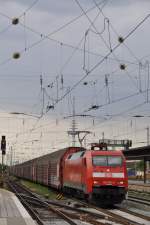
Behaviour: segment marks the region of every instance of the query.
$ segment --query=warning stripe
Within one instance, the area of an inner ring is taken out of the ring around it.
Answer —
[[[62,195],[61,193],[57,195],[56,198],[57,200],[61,200],[63,197],[63,193]]]

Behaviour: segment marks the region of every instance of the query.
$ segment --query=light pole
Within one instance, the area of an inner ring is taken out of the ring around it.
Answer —
[[[150,144],[149,135],[149,127],[146,128],[147,132],[147,145],[149,145]]]
[[[150,144],[150,137],[149,130],[149,126],[146,128],[147,132],[147,146],[149,146]],[[147,164],[147,166],[146,170],[149,171],[150,167],[149,162],[148,160],[146,164]]]

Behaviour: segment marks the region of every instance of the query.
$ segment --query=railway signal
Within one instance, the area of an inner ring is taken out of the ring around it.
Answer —
[[[7,154],[6,153],[6,141],[5,136],[2,136],[1,143],[2,156],[3,155]]]
[[[2,159],[2,171],[1,184],[3,187],[3,183],[4,169],[4,156],[6,153],[6,140],[5,136],[2,136],[1,143]]]

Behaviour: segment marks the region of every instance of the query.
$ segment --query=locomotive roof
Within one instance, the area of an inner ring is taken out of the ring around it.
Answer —
[[[114,155],[118,156],[119,155],[123,155],[123,152],[119,150],[118,151],[112,150],[91,150],[93,151],[89,150],[90,151],[91,151],[93,155],[95,154],[96,156],[97,153],[103,155]]]

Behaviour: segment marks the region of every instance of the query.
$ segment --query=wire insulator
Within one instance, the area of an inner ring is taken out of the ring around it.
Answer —
[[[120,36],[119,38],[118,36],[118,39],[119,43],[123,43],[124,42],[124,38]]]
[[[19,52],[15,52],[13,55],[14,60],[15,59],[19,59],[20,57],[20,53]]]
[[[86,86],[88,83],[89,82],[85,82],[82,84]]]
[[[16,17],[12,19],[12,23],[13,25],[17,25],[19,22],[19,18],[16,18]]]
[[[120,64],[120,68],[121,70],[125,70],[126,69],[126,65],[124,64]]]

